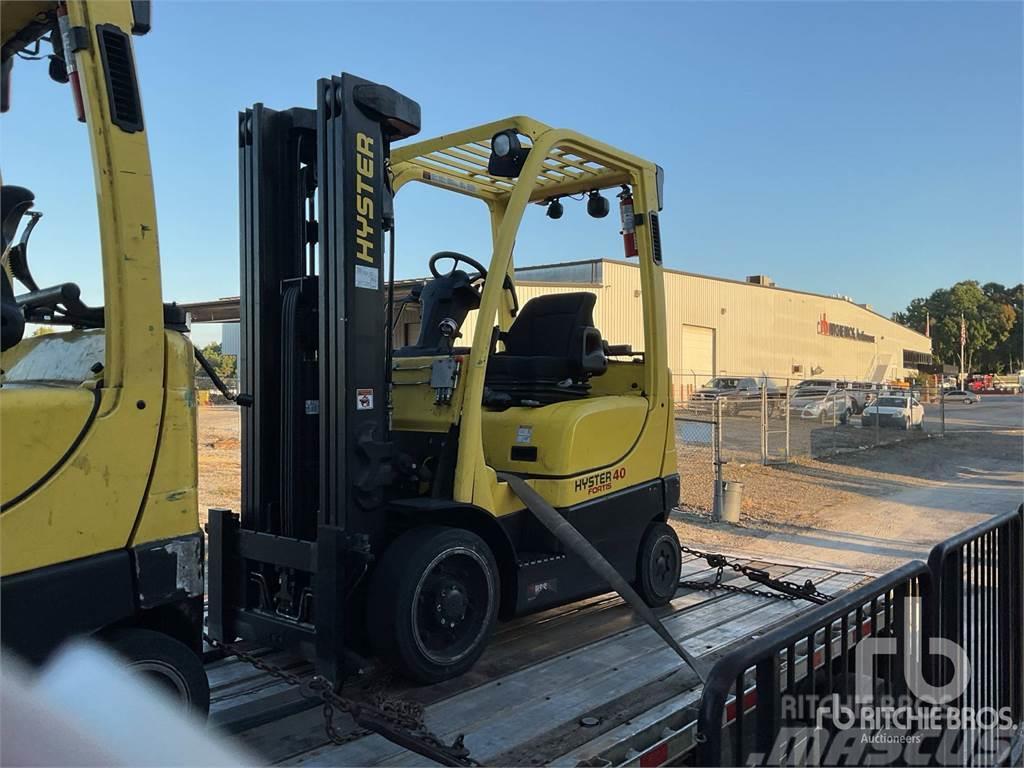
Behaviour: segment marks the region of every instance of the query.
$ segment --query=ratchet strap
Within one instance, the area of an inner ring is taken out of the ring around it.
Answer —
[[[706,681],[709,666],[683,649],[651,609],[620,574],[576,528],[570,523],[535,490],[520,477],[498,471],[497,478],[506,483],[533,514],[564,546],[582,559],[595,573],[606,581],[623,599],[659,636],[669,647],[693,669],[702,682]]]

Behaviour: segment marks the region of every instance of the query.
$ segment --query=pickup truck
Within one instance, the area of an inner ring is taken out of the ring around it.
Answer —
[[[723,414],[728,415],[736,415],[743,411],[759,412],[761,407],[761,381],[753,377],[716,377],[709,381],[702,387],[691,395],[690,402],[691,407],[711,406],[721,399]],[[773,415],[776,409],[783,406],[786,396],[784,391],[778,389],[769,381],[762,379],[765,383],[768,415]]]

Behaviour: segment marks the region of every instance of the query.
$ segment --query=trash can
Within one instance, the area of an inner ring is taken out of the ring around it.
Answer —
[[[740,518],[740,510],[742,497],[743,483],[735,481],[722,481],[720,493],[719,514],[719,520],[732,523],[738,523]]]

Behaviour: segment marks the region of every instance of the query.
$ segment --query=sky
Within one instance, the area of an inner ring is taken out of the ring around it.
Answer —
[[[661,164],[667,174],[662,236],[667,267],[731,278],[767,273],[782,287],[851,297],[887,315],[919,297],[963,279],[1014,284],[1024,279],[1024,92],[1021,3],[640,2],[440,3],[160,2],[153,8],[153,31],[134,41],[154,173],[165,300],[191,301],[238,295],[237,112],[260,100],[270,107],[315,106],[315,80],[344,70],[392,86],[422,104],[422,138],[517,114],[580,131]],[[44,217],[34,233],[29,255],[38,283],[78,282],[90,304],[101,301],[95,197],[85,127],[74,121],[70,90],[47,79],[45,62],[16,61],[11,110],[0,121],[3,180],[31,188]],[[459,250],[486,262],[490,255],[489,221],[481,203],[418,185],[408,185],[397,200],[398,278],[423,276],[430,253]],[[531,206],[515,248],[520,265],[622,256],[616,211],[600,222],[586,217],[583,202],[566,201],[565,216],[556,222]],[[197,343],[220,337],[218,328],[196,330]]]

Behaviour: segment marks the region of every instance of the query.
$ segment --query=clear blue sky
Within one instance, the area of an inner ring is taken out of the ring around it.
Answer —
[[[518,113],[582,131],[658,162],[666,169],[666,206],[662,219],[666,261],[670,267],[734,278],[765,272],[786,288],[849,295],[887,315],[917,296],[966,278],[1012,284],[1024,279],[1024,201],[1022,197],[1022,5],[1018,3],[418,3],[155,3],[153,32],[135,41],[154,168],[165,298],[186,301],[238,294],[236,113],[257,100],[276,108],[314,105],[316,78],[345,70],[391,85],[422,103],[424,137]],[[92,301],[99,299],[96,216],[84,129],[73,121],[70,92],[47,79],[43,62],[16,62],[12,111],[2,118],[3,179],[32,188],[45,215],[33,238],[32,260],[39,282],[77,281]],[[490,234],[482,205],[434,190],[405,188],[398,201],[398,276],[422,276],[429,254],[448,248],[488,259]],[[516,246],[520,264],[621,255],[615,212],[600,223],[586,217],[581,204],[568,203],[564,219],[551,222],[535,207]]]

